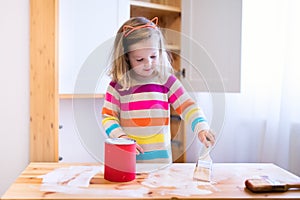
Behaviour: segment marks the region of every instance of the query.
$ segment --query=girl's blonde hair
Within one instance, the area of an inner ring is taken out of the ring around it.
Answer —
[[[143,17],[133,17],[124,23],[119,29],[116,36],[114,43],[114,47],[112,55],[112,66],[109,75],[113,78],[111,79],[121,85],[123,89],[127,89],[131,87],[130,80],[129,71],[131,68],[128,57],[129,47],[143,40],[150,39],[156,35],[159,39],[159,62],[157,68],[159,76],[164,77],[168,72],[172,71],[170,58],[165,48],[164,38],[162,33],[160,29],[153,22],[153,21]],[[126,29],[123,27],[131,27],[135,30]]]

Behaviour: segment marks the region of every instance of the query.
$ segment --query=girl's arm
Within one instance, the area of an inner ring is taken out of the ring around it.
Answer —
[[[103,117],[102,123],[103,127],[105,130],[107,136],[111,138],[118,138],[121,136],[126,135],[120,125],[120,103],[119,94],[116,89],[115,87],[115,83],[111,82],[108,87],[107,91],[105,95],[104,104],[102,110],[102,119]]]
[[[185,90],[181,83],[180,82],[175,76],[171,76],[168,82],[171,83],[170,86],[169,97],[169,101],[174,109],[181,117],[190,126],[192,130],[198,137],[201,142],[207,147],[212,146],[215,142],[215,138],[213,132],[211,131],[209,126],[206,120],[206,118],[202,110],[190,96]]]

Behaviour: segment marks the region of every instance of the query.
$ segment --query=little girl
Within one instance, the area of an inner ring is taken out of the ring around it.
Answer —
[[[113,59],[112,67],[110,73],[112,80],[109,85],[105,97],[104,105],[102,110],[103,118],[102,123],[108,137],[113,138],[130,138],[136,140],[138,153],[136,158],[138,162],[163,162],[172,163],[170,124],[170,104],[185,121],[203,144],[207,147],[214,144],[215,140],[214,136],[210,130],[202,111],[191,98],[185,90],[179,80],[171,73],[172,69],[168,55],[165,49],[162,33],[157,25],[158,17],[151,20],[141,17],[134,17],[125,22],[118,31],[114,44]]]

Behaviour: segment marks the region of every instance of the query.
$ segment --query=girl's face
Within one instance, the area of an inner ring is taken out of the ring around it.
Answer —
[[[134,72],[140,76],[144,77],[148,77],[152,75],[155,70],[156,66],[159,62],[159,54],[158,39],[154,37],[140,42],[130,46],[129,50],[128,57],[131,67],[134,71]]]

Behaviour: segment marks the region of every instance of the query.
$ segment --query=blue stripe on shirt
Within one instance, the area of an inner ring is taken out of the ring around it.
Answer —
[[[154,151],[150,151],[142,153],[136,156],[136,160],[150,160],[154,159],[169,158],[169,154],[167,150],[156,150]]]
[[[194,131],[197,124],[203,122],[207,121],[202,117],[197,117],[199,118],[194,119],[192,123],[192,131]]]
[[[121,127],[120,126],[119,124],[112,124],[111,126],[106,129],[106,133],[109,137],[111,133],[111,132],[117,128]]]

